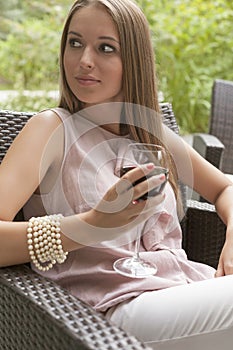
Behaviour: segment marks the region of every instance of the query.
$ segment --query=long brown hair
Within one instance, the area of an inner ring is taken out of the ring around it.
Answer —
[[[102,5],[111,16],[115,24],[119,34],[123,71],[122,86],[124,98],[124,107],[122,123],[125,123],[130,136],[134,141],[155,144],[163,145],[163,132],[161,116],[158,100],[158,95],[156,74],[155,67],[155,59],[150,30],[147,19],[139,7],[131,0],[76,0],[71,8],[65,23],[61,41],[60,62],[60,100],[59,107],[69,110],[72,114],[82,109],[82,104],[73,94],[68,84],[66,79],[63,60],[69,27],[73,15],[81,8],[93,5]],[[177,172],[170,155],[170,169],[169,180],[178,198]]]

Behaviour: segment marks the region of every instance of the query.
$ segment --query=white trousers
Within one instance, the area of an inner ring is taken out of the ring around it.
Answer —
[[[112,308],[106,313],[106,317],[112,322],[134,335],[153,349],[162,350],[233,350],[233,275],[201,281],[157,291],[144,292],[139,296],[122,303]]]

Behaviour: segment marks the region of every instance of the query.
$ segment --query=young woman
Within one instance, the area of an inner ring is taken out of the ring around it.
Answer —
[[[195,349],[199,348],[228,349],[233,339],[233,223],[233,187],[231,182],[219,171],[203,159],[190,147],[163,127],[160,116],[155,75],[153,50],[147,21],[138,6],[130,0],[77,0],[73,5],[67,18],[62,36],[60,61],[61,75],[60,107],[40,112],[30,120],[11,146],[0,167],[0,267],[32,261],[33,269],[58,282],[72,293],[105,314],[111,321],[128,330],[155,349]],[[217,271],[208,266],[189,261],[181,247],[181,232],[177,212],[180,205],[178,178],[190,185],[205,198],[215,204],[218,213],[227,226],[226,241],[221,254]],[[164,145],[169,154],[169,180],[162,194],[143,201],[136,200],[141,196],[164,181],[164,176],[153,176],[134,186],[135,181],[154,170],[154,165],[149,163],[140,168],[135,168],[119,178],[119,163],[127,144],[133,141]],[[137,231],[142,234],[140,249],[145,260],[155,264],[158,270],[155,275],[141,279],[125,277],[114,271],[113,264],[117,258],[132,255]],[[22,206],[26,222],[11,222]]]

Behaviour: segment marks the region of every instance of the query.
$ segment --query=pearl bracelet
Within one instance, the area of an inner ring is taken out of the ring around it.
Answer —
[[[68,253],[63,251],[60,232],[60,222],[62,218],[62,214],[52,215],[46,216],[34,218],[36,217],[31,218],[28,223],[27,234],[27,240],[29,253],[31,260],[38,269],[43,271],[47,271],[53,267],[57,263],[61,264],[66,260]]]

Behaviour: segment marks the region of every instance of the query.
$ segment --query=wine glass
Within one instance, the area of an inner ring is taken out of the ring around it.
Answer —
[[[154,163],[155,167],[151,172],[133,183],[134,186],[152,176],[161,174],[165,175],[164,181],[160,185],[149,191],[136,200],[138,201],[145,200],[150,197],[160,194],[163,190],[168,179],[168,161],[165,149],[159,145],[140,143],[132,143],[127,146],[124,156],[121,161],[120,176],[123,176],[127,172],[136,167],[139,167],[144,164],[150,163]],[[135,251],[133,257],[127,257],[116,260],[113,265],[114,270],[125,276],[136,278],[142,278],[153,275],[157,272],[157,268],[141,259],[139,251],[140,246],[141,234],[139,233],[136,239],[135,246]]]

